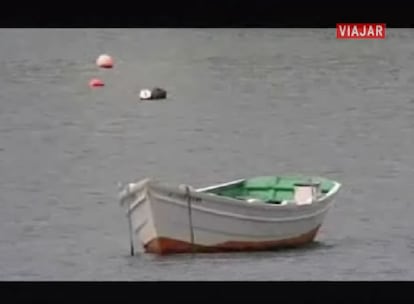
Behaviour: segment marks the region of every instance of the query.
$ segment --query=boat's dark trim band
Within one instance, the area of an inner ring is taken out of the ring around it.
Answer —
[[[194,253],[192,252],[205,253],[232,252],[251,251],[265,251],[278,249],[299,247],[312,242],[315,238],[320,226],[319,224],[317,227],[299,236],[286,239],[270,241],[251,242],[239,241],[230,241],[223,243],[207,246],[163,237],[158,237],[150,241],[144,245],[145,252],[163,255],[167,254],[186,253]]]

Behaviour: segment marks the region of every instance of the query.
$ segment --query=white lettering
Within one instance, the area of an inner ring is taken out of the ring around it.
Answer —
[[[376,28],[376,36],[379,37],[383,37],[383,27],[381,25],[377,25]]]
[[[365,37],[366,33],[366,26],[363,26],[362,28],[362,32],[359,33],[361,37]]]
[[[370,26],[368,32],[368,36],[374,36],[374,30],[372,26]]]
[[[340,35],[343,36],[345,36],[345,32],[347,28],[347,26],[339,26]]]
[[[350,35],[357,37],[359,36],[357,35],[359,35],[357,26],[353,26],[352,30],[352,34]]]

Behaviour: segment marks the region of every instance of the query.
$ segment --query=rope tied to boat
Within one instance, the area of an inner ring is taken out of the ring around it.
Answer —
[[[133,232],[132,215],[131,204],[134,202],[129,199],[128,204],[127,209],[127,215],[129,232],[130,250],[130,255],[133,256],[134,256],[134,237]],[[130,198],[131,193],[131,186],[129,183],[126,187],[126,196],[129,198]],[[125,201],[122,201],[122,205],[124,202]]]
[[[193,253],[195,252],[194,239],[194,235],[192,219],[192,205],[190,187],[187,185],[185,185],[186,194],[188,207],[189,226],[190,231],[190,235],[191,249]]]

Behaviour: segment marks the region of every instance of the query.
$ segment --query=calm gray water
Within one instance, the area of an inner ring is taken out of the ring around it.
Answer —
[[[413,198],[414,160],[414,30],[389,30],[385,41],[336,41],[334,29],[313,30],[309,29],[138,29],[100,30],[2,29],[0,35],[0,278],[6,280],[371,280],[414,280],[414,213]],[[144,255],[130,257],[126,217],[117,200],[117,183],[149,176],[201,186],[247,176],[300,173],[321,175],[341,181],[344,187],[327,217],[314,245],[305,249],[253,254],[229,254],[159,257]],[[169,100],[143,103],[137,99],[140,88],[162,86],[169,91]],[[100,70],[95,67],[95,58],[102,53],[109,53],[115,58],[116,69]],[[92,90],[86,85],[91,77],[102,77],[107,87]]]

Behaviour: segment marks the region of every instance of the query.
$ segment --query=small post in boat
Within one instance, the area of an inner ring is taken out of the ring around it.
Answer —
[[[294,199],[297,205],[302,205],[310,204],[319,196],[320,192],[320,183],[307,182],[307,183],[303,182],[305,183],[295,183],[294,194]]]

